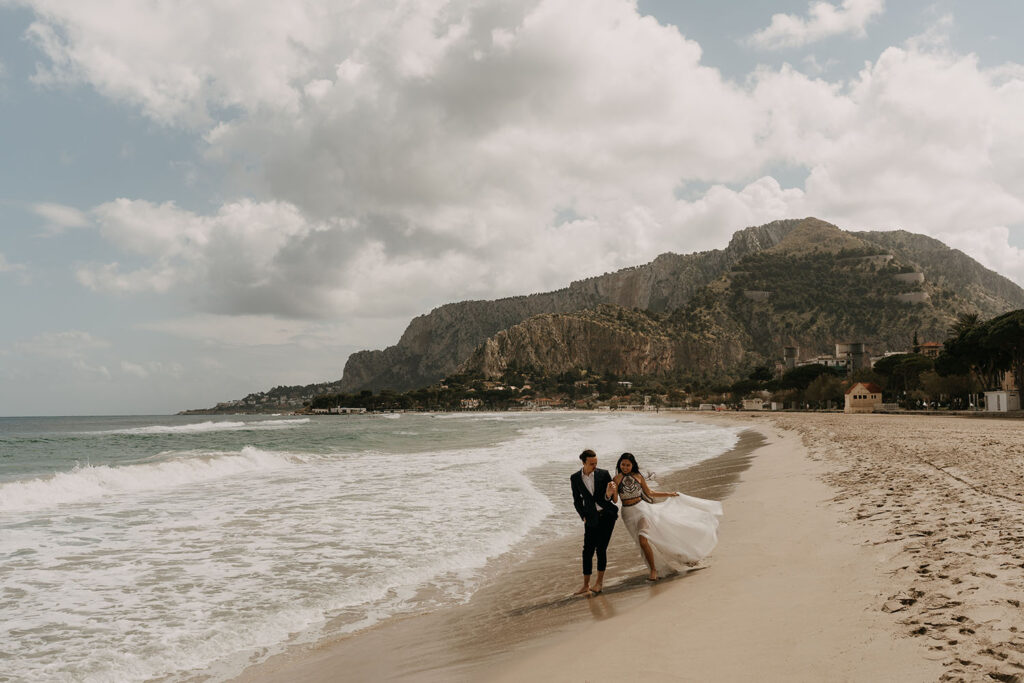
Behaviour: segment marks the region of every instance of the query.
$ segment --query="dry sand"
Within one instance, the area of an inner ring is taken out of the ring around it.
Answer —
[[[733,415],[716,419],[763,425],[778,434],[773,445],[761,450],[734,496],[728,499],[719,548],[707,561],[708,569],[690,581],[670,586],[644,606],[531,652],[494,680],[520,680],[537,674],[556,681],[670,680],[851,681],[1024,681],[1024,421],[952,417],[821,414]],[[620,657],[607,656],[618,642]]]
[[[656,681],[1024,681],[1024,611],[1024,422],[924,416],[735,413],[697,416],[687,412],[679,417],[750,426],[737,450],[662,483],[701,497],[725,498],[719,548],[697,569],[648,586],[634,545],[620,528],[609,551],[609,581],[603,596],[568,598],[579,577],[565,569],[578,565],[578,539],[559,539],[538,547],[529,561],[499,569],[493,582],[462,607],[389,623],[349,638],[291,652],[246,672],[242,681],[451,680]],[[758,432],[766,442],[751,461],[746,454],[758,444]]]
[[[866,607],[886,612],[894,630],[919,642],[942,665],[941,681],[1024,681],[1024,491],[1024,420],[925,416],[841,415],[784,415],[773,419],[776,425],[800,433],[811,457],[827,466],[825,479],[834,489],[833,504],[861,547],[880,550],[878,596]]]

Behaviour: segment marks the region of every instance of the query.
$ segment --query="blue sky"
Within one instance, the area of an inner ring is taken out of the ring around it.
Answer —
[[[1024,24],[1021,4],[989,1],[695,2],[593,0],[584,16],[570,0],[371,2],[136,3],[129,0],[0,0],[0,307],[0,415],[162,413],[199,407],[278,385],[337,380],[350,352],[393,344],[411,318],[446,302],[549,290],[576,279],[648,261],[659,253],[722,248],[734,230],[780,218],[814,215],[849,229],[906,229],[935,236],[1024,285],[1024,55],[1013,29]]]

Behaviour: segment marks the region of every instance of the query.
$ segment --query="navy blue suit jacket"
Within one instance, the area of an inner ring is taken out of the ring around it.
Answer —
[[[570,476],[574,506],[583,521],[588,523],[597,521],[598,511],[595,505],[595,495],[598,497],[602,508],[611,512],[616,519],[618,515],[618,508],[614,503],[604,498],[605,492],[612,479],[610,473],[606,470],[598,468],[594,470],[594,482],[595,494],[591,495],[583,483],[581,469]]]

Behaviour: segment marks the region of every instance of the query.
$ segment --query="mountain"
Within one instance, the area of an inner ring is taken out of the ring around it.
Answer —
[[[685,255],[663,254],[650,263],[577,282],[554,292],[489,301],[470,301],[445,305],[413,320],[397,344],[382,351],[362,351],[350,357],[341,380],[342,391],[385,388],[403,390],[426,385],[460,369],[494,376],[510,365],[531,366],[560,371],[574,367],[627,374],[702,373],[767,362],[779,356],[782,346],[799,346],[806,357],[831,350],[835,341],[865,341],[873,352],[906,348],[915,331],[922,340],[941,340],[959,313],[976,312],[986,318],[1024,305],[1024,289],[936,240],[906,232],[847,232],[816,218],[775,222],[738,231],[725,249]]]
[[[726,249],[684,255],[663,253],[650,263],[571,283],[568,287],[551,292],[512,297],[490,301],[469,301],[446,304],[412,320],[397,344],[382,350],[361,351],[351,355],[346,363],[341,381],[342,391],[393,389],[405,390],[429,384],[453,372],[484,340],[537,314],[574,312],[607,303],[659,312],[675,309],[686,304],[693,295],[741,258],[776,244],[801,221],[785,220],[736,232]]]

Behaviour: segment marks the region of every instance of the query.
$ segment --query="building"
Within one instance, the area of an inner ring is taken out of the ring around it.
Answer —
[[[851,370],[855,370],[870,367],[870,357],[867,352],[867,348],[865,342],[837,342],[835,345],[835,357],[846,361],[844,365]]]
[[[830,368],[848,368],[848,360],[844,358],[836,358],[838,357],[823,354],[812,358],[797,362],[797,367],[812,365],[823,365]]]
[[[1012,372],[1005,372],[1002,380],[1000,389],[992,391],[988,391],[984,392],[985,398],[985,408],[986,412],[1004,412],[1021,410],[1021,393],[1017,388]]]
[[[750,399],[742,399],[742,405],[744,410],[764,410],[764,402],[762,398],[752,398]]]
[[[926,342],[920,345],[919,353],[932,359],[937,358],[944,348],[943,344],[939,342]]]
[[[856,382],[846,391],[844,413],[870,413],[877,409],[881,409],[882,403],[882,389],[877,385],[872,383]]]

